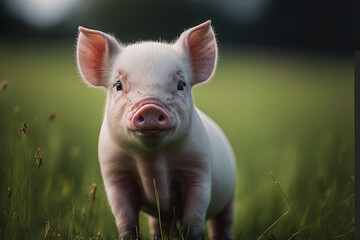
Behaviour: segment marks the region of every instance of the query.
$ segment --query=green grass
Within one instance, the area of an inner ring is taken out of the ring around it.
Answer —
[[[237,159],[237,181],[235,215],[235,239],[286,239],[305,228],[292,239],[329,239],[335,237],[339,239],[351,239],[352,221],[354,215],[353,182],[350,176],[354,174],[354,111],[353,58],[252,49],[226,49],[222,52],[215,77],[209,84],[195,88],[193,92],[196,105],[221,125],[232,143]],[[97,141],[103,114],[105,91],[87,88],[78,77],[73,52],[73,42],[58,43],[0,44],[0,81],[8,78],[8,87],[0,93],[0,190],[0,239],[117,239],[118,233],[106,197],[97,159]],[[149,231],[145,214],[140,214],[140,236],[149,237]],[[35,152],[39,146],[42,164],[39,170],[36,163]],[[96,199],[91,202],[92,183],[97,183]],[[27,122],[27,135],[18,132],[22,122]],[[53,111],[57,116],[51,121],[49,116]],[[268,176],[271,170],[276,183]],[[6,192],[11,187],[11,198]],[[13,110],[18,105],[18,112]]]

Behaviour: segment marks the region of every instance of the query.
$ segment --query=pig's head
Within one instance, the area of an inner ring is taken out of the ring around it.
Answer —
[[[92,86],[103,87],[107,89],[107,97],[104,121],[110,134],[117,143],[146,148],[157,148],[171,144],[175,144],[185,138],[191,128],[193,117],[194,107],[191,93],[191,89],[194,85],[205,82],[214,74],[217,58],[217,49],[216,40],[211,25],[211,21],[207,21],[182,33],[176,42],[171,44],[156,42],[142,42],[126,46],[121,45],[111,36],[102,32],[79,27],[79,34],[77,46],[77,57],[78,67],[83,79]]]

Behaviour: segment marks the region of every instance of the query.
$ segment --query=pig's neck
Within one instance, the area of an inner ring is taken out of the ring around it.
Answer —
[[[156,188],[159,193],[161,193],[161,198],[165,200],[170,198],[170,183],[171,183],[168,165],[168,158],[164,155],[154,155],[152,156],[148,155],[147,157],[141,156],[135,157],[136,165],[141,183],[140,185],[142,189],[144,195],[144,199],[148,199],[147,200],[150,206],[154,207],[156,202],[155,197],[154,181],[155,179]],[[163,210],[167,210],[171,206],[167,206],[168,202],[160,200]]]
[[[201,120],[195,107],[192,116],[191,125],[189,129],[189,133],[183,141],[183,143],[178,143],[180,147],[179,149],[173,149],[169,151],[161,151],[150,153],[138,152],[133,155],[141,182],[142,188],[145,198],[150,200],[150,202],[155,203],[154,194],[154,179],[155,181],[157,190],[161,195],[161,199],[169,199],[171,192],[171,181],[174,168],[178,168],[174,165],[182,164],[180,163],[184,161],[183,157],[194,155],[194,150],[191,146],[196,145],[191,141],[195,141],[199,140],[199,130],[201,131],[203,127]],[[163,208],[168,208],[167,202],[162,203]]]

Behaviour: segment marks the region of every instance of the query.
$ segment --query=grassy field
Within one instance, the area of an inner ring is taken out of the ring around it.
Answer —
[[[193,89],[196,105],[221,125],[232,143],[237,159],[237,179],[235,225],[235,239],[290,239],[294,233],[293,239],[352,239],[354,208],[354,183],[351,177],[354,173],[354,113],[353,58],[259,49],[225,49],[221,53],[218,69],[214,79],[209,84]],[[0,189],[0,239],[117,239],[118,233],[106,197],[97,159],[97,141],[102,119],[105,96],[105,91],[85,87],[77,73],[73,50],[73,42],[55,43],[0,44]],[[140,235],[144,238],[150,237],[146,217],[141,213]],[[97,186],[94,202],[91,198],[94,182]],[[21,124],[26,121],[26,128]]]

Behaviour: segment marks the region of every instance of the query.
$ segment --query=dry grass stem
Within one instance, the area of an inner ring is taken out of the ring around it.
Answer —
[[[269,226],[257,240],[260,240],[275,224],[276,225],[277,222],[281,220],[281,218],[282,218],[288,214],[288,211],[287,211],[279,217],[276,221]]]
[[[351,231],[349,231],[345,233],[338,236],[331,238],[334,239],[338,239],[342,238],[343,239],[348,239],[344,237],[349,237],[350,239],[354,239],[354,233]]]
[[[36,150],[35,155],[35,161],[37,166],[38,172],[42,164],[42,157],[40,153],[40,149],[39,146]]]
[[[94,202],[97,188],[97,185],[94,183],[93,182],[90,194],[91,198],[91,202],[93,203]]]
[[[344,203],[349,199],[355,195],[353,194],[350,195],[341,202],[335,206],[327,212],[306,226],[304,227],[299,231],[293,234],[288,240],[290,240],[297,235],[302,232],[316,222],[317,222],[321,219],[329,214],[337,208]]]
[[[56,113],[55,112],[51,112],[48,117],[48,120],[52,121],[55,120],[56,116]]]
[[[301,224],[298,217],[297,216],[295,211],[286,195],[282,188],[278,182],[272,174],[272,171],[270,171],[269,174],[271,178],[272,178],[274,182],[278,187],[285,199],[290,208],[291,208],[292,212],[296,219],[298,226],[300,229],[301,233],[302,232],[304,240],[305,239],[307,239],[304,232],[302,231],[301,231],[302,229]]]
[[[352,174],[350,177],[353,182],[355,181],[355,178]]]
[[[28,123],[24,122],[21,124],[21,126],[18,131],[20,132],[18,133],[24,132],[22,133],[27,134],[27,127],[28,129],[27,124]]]
[[[103,240],[103,238],[100,232],[100,231],[97,233],[96,240]]]
[[[44,240],[45,240],[47,236],[50,229],[50,222],[48,221],[46,222],[45,233],[43,239]]]
[[[7,189],[7,195],[9,199],[12,195],[12,188],[9,186]]]
[[[5,90],[7,87],[9,83],[9,81],[10,80],[6,79],[0,82],[0,88],[2,91],[6,91]]]

